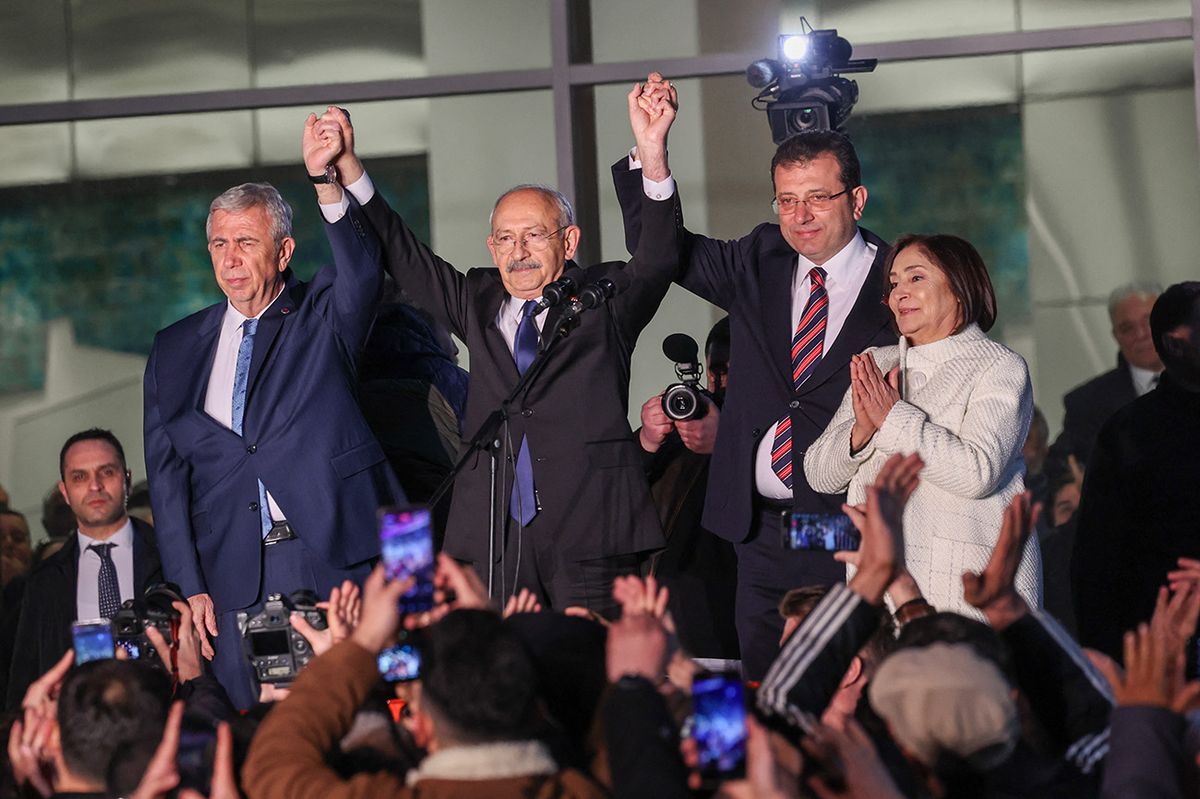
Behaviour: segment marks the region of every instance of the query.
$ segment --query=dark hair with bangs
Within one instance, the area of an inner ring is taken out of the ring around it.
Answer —
[[[946,277],[952,292],[961,304],[961,320],[953,333],[958,333],[974,321],[985,333],[993,326],[997,315],[995,293],[984,260],[971,243],[959,237],[947,234],[906,234],[897,239],[888,257],[885,267],[885,276],[890,274],[897,256],[904,250],[914,246],[920,248]],[[888,288],[883,298],[885,304],[892,289]]]

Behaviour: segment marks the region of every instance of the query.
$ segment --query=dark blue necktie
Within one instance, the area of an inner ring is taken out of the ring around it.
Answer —
[[[523,435],[518,454],[510,502],[510,515],[524,527],[536,516],[537,512],[532,463],[527,437]],[[539,334],[535,322],[536,300],[529,300],[524,303],[514,343],[514,356],[518,370],[523,375],[532,363],[537,353]]]
[[[243,324],[243,337],[238,350],[233,387],[232,402],[231,430],[242,436],[245,405],[247,395],[249,370],[253,352],[253,345],[258,319],[247,319]],[[272,523],[265,485],[259,479],[258,486],[261,534],[264,538],[272,527]]]
[[[119,585],[115,566],[110,550],[116,545],[111,543],[89,544],[88,550],[95,552],[101,562],[98,577],[98,593],[100,614],[103,618],[112,619],[118,611],[121,605]]]

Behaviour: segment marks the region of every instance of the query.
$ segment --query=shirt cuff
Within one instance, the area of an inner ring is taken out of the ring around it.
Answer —
[[[345,186],[346,191],[353,195],[360,205],[365,205],[372,199],[375,194],[375,188],[368,174],[364,171],[362,176],[357,180],[352,183]]]
[[[343,190],[339,202],[329,204],[319,203],[320,210],[327,223],[334,224],[338,222],[349,211],[349,202]]]
[[[662,181],[654,181],[643,176],[643,185],[644,193],[651,199],[659,201],[669,199],[674,195],[676,188],[673,176],[669,175]],[[636,146],[629,151],[628,162],[630,171],[642,169],[641,161],[636,158]]]

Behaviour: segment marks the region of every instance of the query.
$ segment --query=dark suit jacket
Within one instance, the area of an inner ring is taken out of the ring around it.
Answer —
[[[32,570],[27,579],[16,636],[6,704],[9,709],[19,705],[29,685],[57,662],[72,645],[70,624],[78,619],[76,597],[78,577],[79,544],[77,533],[72,533],[62,548]],[[140,520],[131,517],[134,531],[134,582],[135,598],[140,598],[147,587],[164,579],[153,528]]]
[[[210,592],[218,612],[245,607],[256,601],[261,581],[261,533],[257,481],[262,480],[313,557],[335,571],[379,555],[375,510],[404,496],[357,404],[354,360],[369,332],[382,282],[377,239],[352,200],[350,211],[335,224],[324,224],[335,262],[319,271],[310,283],[300,282],[288,271],[286,288],[259,320],[251,361],[242,437],[204,413],[205,392],[227,303],[223,301],[158,332],[145,372],[145,449],[156,529],[167,578],[180,586],[185,596]],[[332,586],[311,586],[320,592]]]
[[[1152,616],[1158,588],[1166,583],[1167,572],[1176,568],[1178,557],[1200,558],[1200,490],[1200,394],[1181,389],[1165,374],[1157,388],[1119,410],[1102,428],[1085,474],[1071,568],[1079,642],[1120,660],[1123,656],[1122,635]]]
[[[662,535],[642,470],[641,451],[627,422],[630,360],[637,337],[656,311],[677,269],[678,259],[674,202],[647,203],[643,223],[649,232],[634,259],[625,265],[610,263],[589,267],[587,281],[622,268],[634,277],[629,287],[602,307],[582,314],[579,326],[557,348],[528,393],[513,409],[505,440],[511,453],[527,435],[541,509],[529,529],[554,535],[565,560],[590,560],[662,547]],[[386,268],[408,295],[467,344],[472,360],[464,431],[469,438],[520,379],[514,358],[495,320],[508,296],[496,268],[475,268],[463,274],[420,242],[378,192],[363,209],[384,242]],[[488,552],[490,458],[476,455],[456,481],[445,541],[445,552],[462,560],[486,564]],[[505,468],[508,479],[497,489],[499,519],[507,520],[512,468]],[[548,310],[543,330],[548,334],[561,314],[561,307]],[[503,547],[495,547],[497,561]]]
[[[1089,459],[1097,437],[1102,426],[1115,412],[1138,397],[1127,362],[1119,355],[1117,368],[1102,374],[1073,389],[1064,396],[1065,412],[1062,431],[1054,443],[1052,457],[1065,462],[1068,454],[1074,454],[1082,465]]]
[[[721,489],[708,491],[702,525],[734,543],[744,541],[750,533],[755,486],[754,459],[761,437],[790,409],[793,434],[793,469],[800,476],[805,450],[825,429],[849,388],[849,358],[872,346],[895,344],[890,312],[883,303],[885,280],[883,268],[889,249],[887,242],[862,229],[865,240],[877,247],[877,257],[855,305],[835,341],[798,392],[792,386],[790,357],[792,278],[798,255],[783,238],[778,225],[763,223],[738,241],[718,241],[683,230],[683,267],[678,284],[729,312],[731,326],[730,381],[710,468],[709,485]],[[613,176],[625,220],[627,244],[632,246],[641,236],[636,217],[643,193],[641,171],[629,170],[625,158],[613,165]],[[825,495],[813,491],[804,479],[793,479],[793,508],[805,512],[838,512],[845,495]]]

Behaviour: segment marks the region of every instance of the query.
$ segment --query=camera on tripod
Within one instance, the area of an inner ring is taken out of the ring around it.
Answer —
[[[172,602],[186,602],[176,585],[169,583],[156,583],[147,587],[143,597],[126,600],[112,619],[115,646],[123,648],[131,659],[147,661],[153,665],[162,665],[159,654],[145,632],[148,627],[156,628],[169,647],[174,645],[181,614],[173,607]]]
[[[260,683],[291,683],[314,655],[311,646],[301,633],[291,626],[291,612],[299,612],[314,629],[323,630],[327,628],[325,611],[315,606],[319,600],[312,591],[300,590],[289,595],[269,594],[262,610],[253,616],[243,611],[237,614],[237,625],[242,638],[244,652],[251,662],[256,676]]]
[[[698,345],[694,339],[684,333],[674,333],[665,338],[662,345],[664,354],[675,363],[675,371],[680,382],[668,386],[662,395],[661,404],[664,413],[674,421],[694,420],[702,418],[708,413],[707,391],[699,386],[703,371],[698,359]]]

